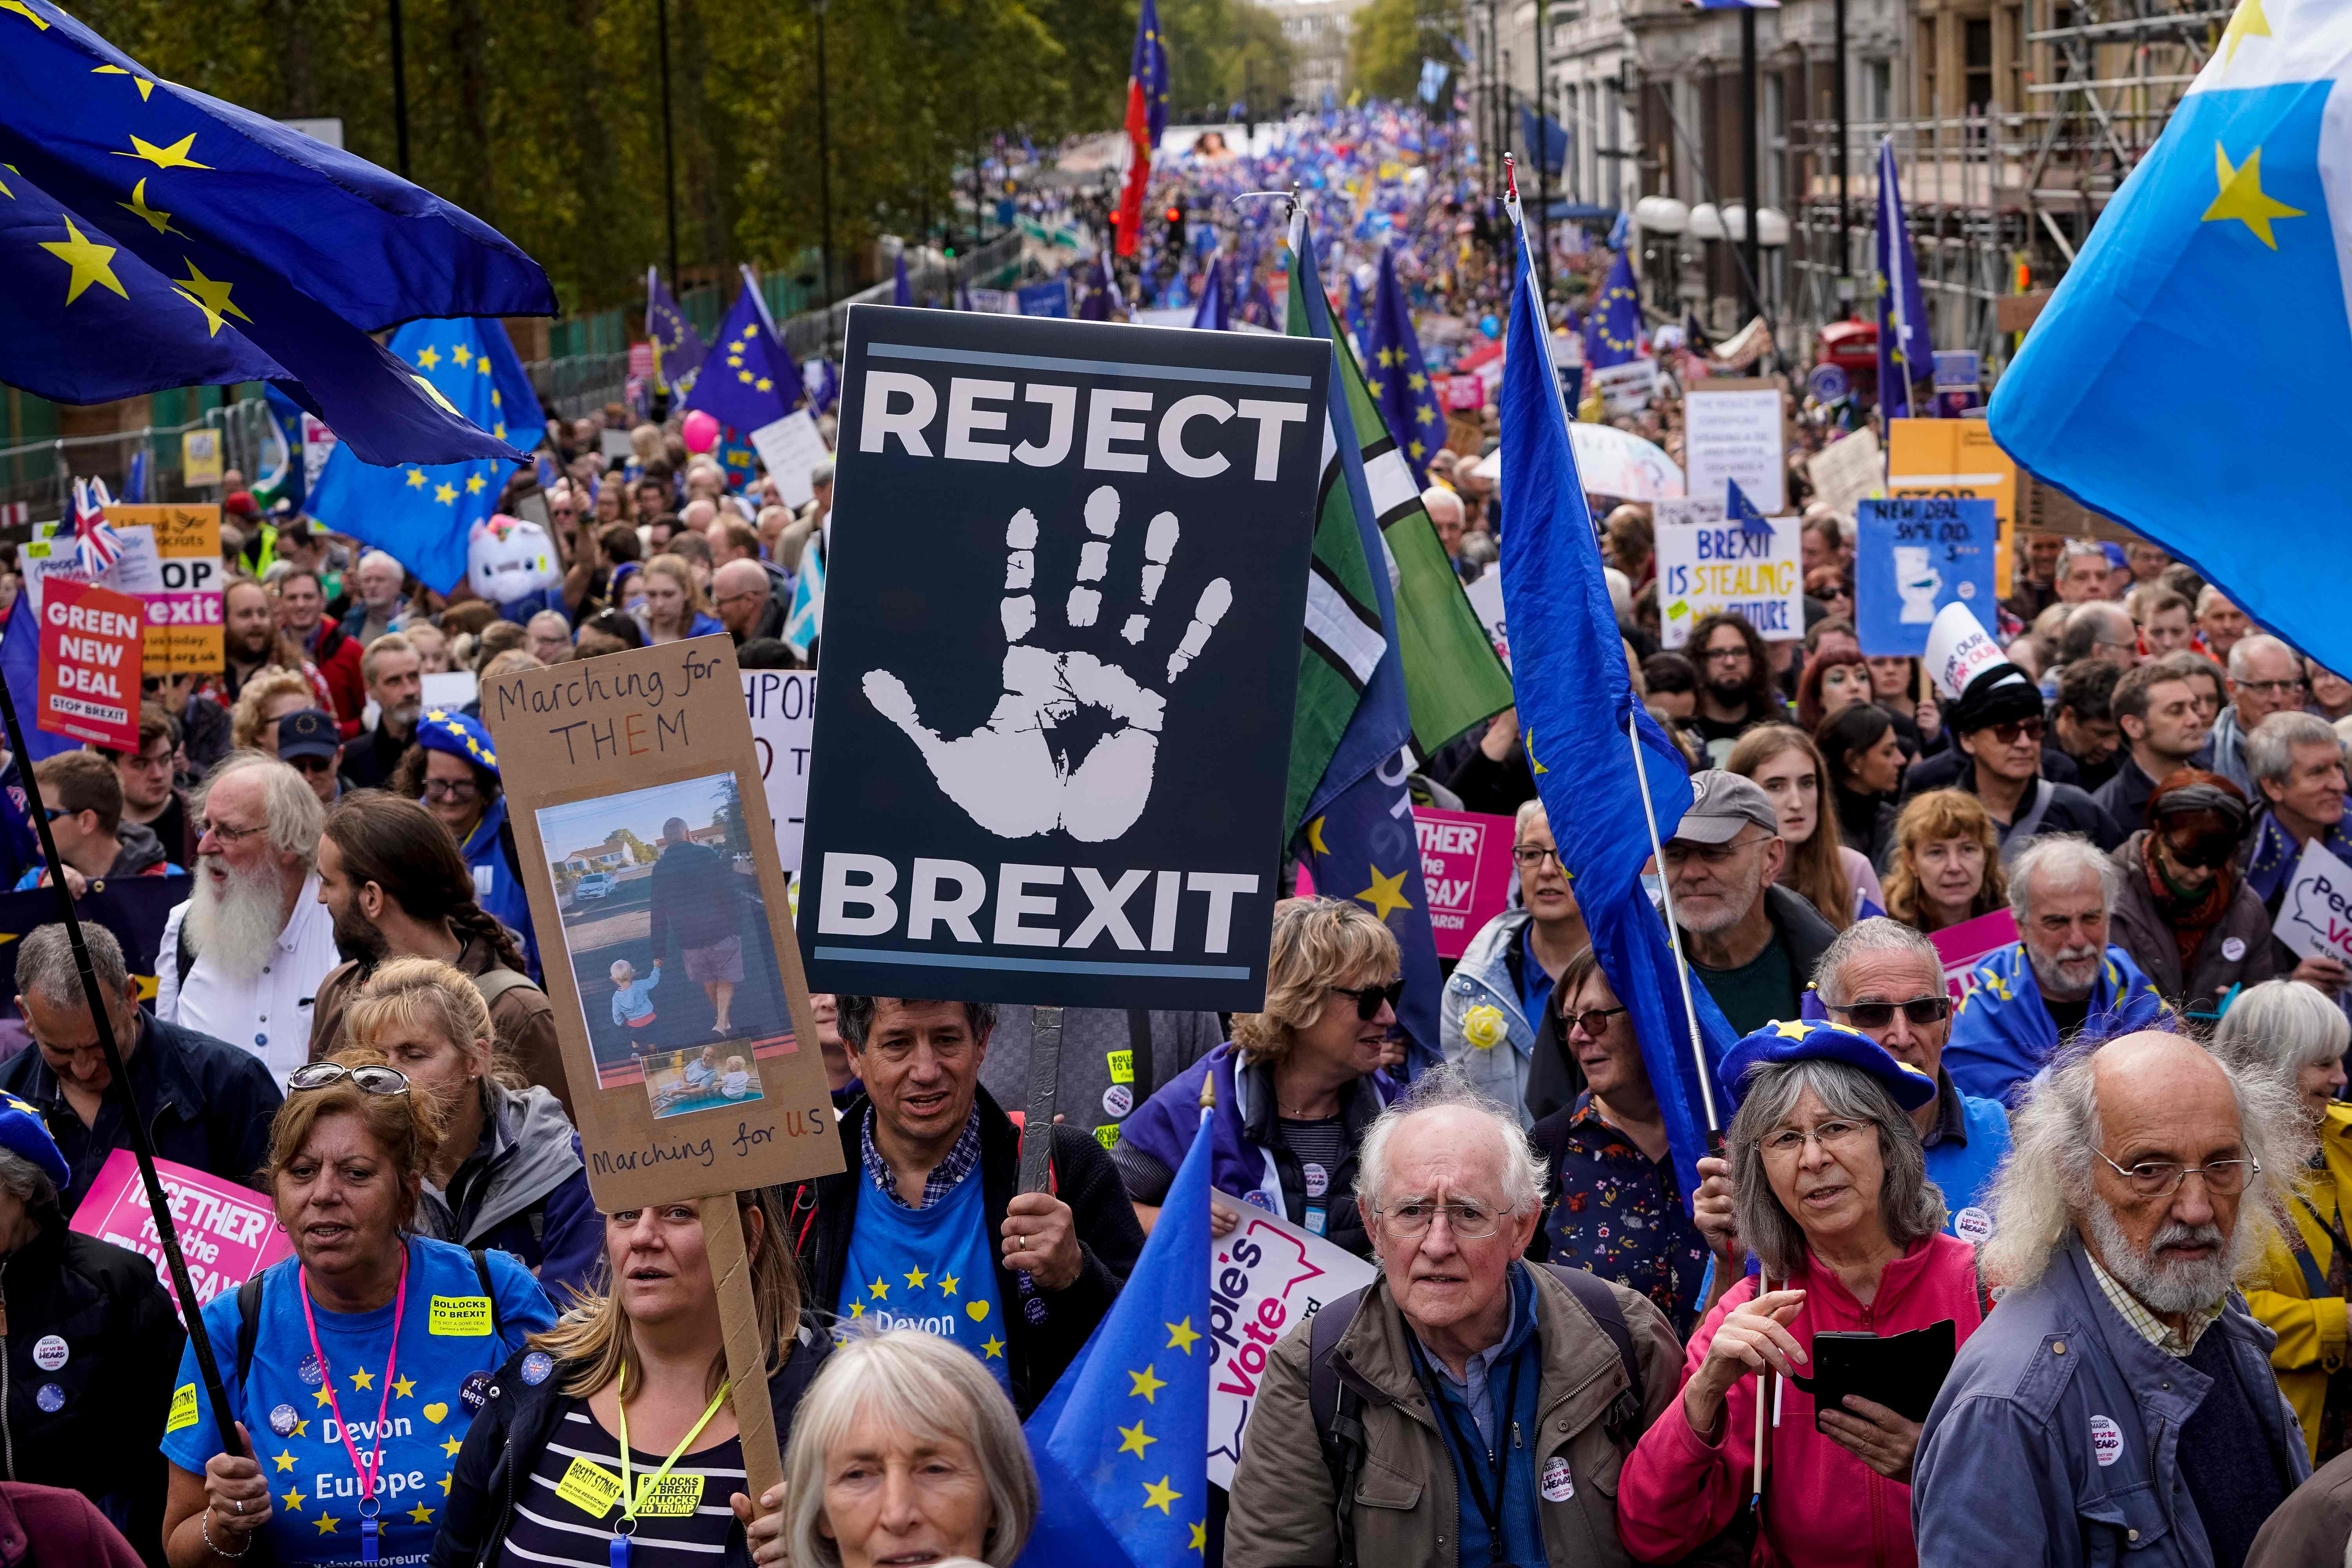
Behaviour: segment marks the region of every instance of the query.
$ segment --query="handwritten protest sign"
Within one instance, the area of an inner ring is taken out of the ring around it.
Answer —
[[[813,500],[812,468],[830,456],[809,409],[804,406],[751,432],[750,438],[785,504],[796,510]]]
[[[789,874],[799,872],[805,815],[816,677],[814,671],[740,670],[745,702],[758,754],[765,797],[782,868]]]
[[[2004,908],[1929,934],[1929,939],[1941,959],[1947,991],[1956,1005],[1975,987],[1969,973],[1991,954],[2019,941],[2013,911]]]
[[[1721,499],[1660,503],[1656,510],[1655,542],[1662,641],[1668,649],[1683,647],[1696,621],[1711,613],[1727,612],[1748,621],[1767,642],[1800,639],[1804,632],[1800,524],[1795,518],[1769,518],[1769,537],[1725,521]]]
[[[2305,848],[2294,868],[2274,926],[2275,934],[2300,956],[2331,958],[2352,964],[2352,869],[2314,838]]]
[[[1817,499],[1842,514],[1852,515],[1860,502],[1885,489],[1886,479],[1881,447],[1874,431],[1865,427],[1850,433],[1835,440],[1808,460],[1807,469]]]
[[[1754,380],[1711,380],[1688,391],[1685,397],[1685,457],[1689,494],[1695,497],[1721,496],[1734,480],[1759,510],[1769,516],[1786,506],[1782,395],[1776,383]]]
[[[145,609],[139,599],[94,585],[58,579],[48,584],[40,614],[40,666],[37,701],[39,729],[132,753],[139,750],[138,725]]]
[[[143,525],[152,531],[160,586],[149,592],[123,584],[127,591],[142,592],[148,609],[144,662],[149,672],[213,673],[223,668],[223,596],[226,584],[221,556],[221,510],[217,504],[117,505],[109,508],[109,516],[118,528]]]
[[[1929,629],[1942,605],[1959,602],[1981,611],[1995,599],[1994,567],[1997,524],[1992,502],[1984,500],[1938,498],[1864,500],[1857,509],[1856,599],[1858,637],[1864,655],[1921,657],[1926,653]]]
[[[1209,1329],[1213,1351],[1208,1436],[1208,1478],[1213,1485],[1230,1488],[1244,1431],[1272,1347],[1287,1331],[1330,1300],[1370,1284],[1376,1273],[1372,1265],[1295,1225],[1220,1192],[1212,1194],[1215,1205],[1241,1216],[1234,1232],[1212,1241]]]
[[[251,1189],[160,1158],[155,1163],[200,1309],[293,1252],[288,1237],[277,1228],[268,1198]],[[71,1219],[70,1229],[134,1251],[148,1259],[184,1320],[133,1152],[118,1147],[108,1157]]]

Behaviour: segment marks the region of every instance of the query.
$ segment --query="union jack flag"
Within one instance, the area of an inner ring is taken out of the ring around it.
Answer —
[[[94,577],[111,567],[122,553],[122,542],[105,513],[112,500],[102,479],[78,479],[74,480],[74,521],[78,564]]]

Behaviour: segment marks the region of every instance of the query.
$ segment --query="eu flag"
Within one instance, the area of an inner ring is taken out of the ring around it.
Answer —
[[[1129,165],[1120,201],[1116,248],[1121,257],[1134,256],[1141,236],[1143,203],[1154,157],[1165,126],[1170,84],[1170,68],[1154,0],[1141,0],[1133,50],[1123,130],[1129,141]]]
[[[0,54],[8,63],[0,112],[0,235],[8,282],[0,309],[0,379],[58,402],[92,403],[193,384],[270,380],[335,428],[341,446],[371,463],[438,462],[520,455],[449,408],[369,334],[422,316],[553,314],[555,297],[540,267],[485,224],[415,185],[275,121],[158,79],[48,0],[10,0],[0,7]]]
[[[515,465],[496,458],[437,465],[407,464],[383,468],[362,462],[341,442],[329,456],[308,498],[307,510],[329,528],[385,550],[437,592],[449,593],[466,574],[469,529],[489,517]],[[544,416],[504,328],[498,321],[462,320],[410,321],[391,338],[391,353],[460,414],[502,438],[510,429],[536,443],[544,428]]]
[[[1521,229],[1521,286],[1514,289],[1498,404],[1502,421],[1503,492],[1510,497],[1510,526],[1503,531],[1500,563],[1518,716],[1539,796],[1601,969],[1629,1014],[1661,1110],[1685,1205],[1698,1188],[1696,1163],[1706,1147],[1701,1084],[1667,934],[1639,879],[1652,849],[1627,732],[1629,721],[1637,732],[1658,834],[1669,837],[1694,798],[1685,761],[1634,695],[1549,357]],[[1703,985],[1692,989],[1710,1062],[1707,1089],[1724,1106],[1714,1068],[1735,1037]]]
[[[1570,139],[1568,130],[1549,114],[1539,115],[1523,105],[1520,111],[1522,142],[1534,156],[1547,178],[1563,169],[1569,153]]]
[[[653,352],[656,385],[681,394],[690,390],[707,353],[698,334],[662,282],[656,268],[648,268],[646,330]]]
[[[1212,260],[1202,285],[1202,296],[1192,325],[1197,329],[1224,331],[1230,327],[1230,292],[1226,285],[1223,257]]]
[[[1208,1405],[1214,1342],[1208,1335],[1211,1143],[1205,1110],[1148,1241],[1118,1298],[1024,1427],[1038,1470],[1043,1508],[1022,1560],[1023,1568],[1150,1568],[1200,1561],[1206,1543]]]
[[[1417,488],[1427,489],[1427,459],[1444,443],[1448,426],[1419,348],[1407,303],[1396,279],[1392,251],[1384,249],[1380,258],[1376,297],[1366,347],[1367,369],[1366,384],[1410,468]]]
[[[765,323],[757,295],[748,284],[740,291],[683,404],[684,410],[702,410],[745,437],[783,417],[797,405],[803,391],[798,371]]]
[[[2352,669],[2352,628],[2332,572],[2313,567],[2341,553],[2345,513],[2343,380],[2352,356],[2346,289],[2352,274],[2342,181],[2352,162],[2335,121],[2352,56],[2352,9],[2265,0],[2240,5],[2158,139],[2113,198],[1999,384],[1989,411],[1994,439],[2033,476],[2165,546],[2325,668]],[[2181,382],[2185,369],[2228,366],[2223,382]]]
[[[1932,339],[1914,253],[1907,232],[1891,136],[1885,136],[1879,151],[1874,289],[1878,297],[1877,371],[1879,405],[1883,419],[1912,416],[1913,384],[1932,379],[1934,363]]]
[[[1639,357],[1642,316],[1636,279],[1628,255],[1621,250],[1616,256],[1601,294],[1588,316],[1585,346],[1587,366],[1595,371],[1632,362]]]

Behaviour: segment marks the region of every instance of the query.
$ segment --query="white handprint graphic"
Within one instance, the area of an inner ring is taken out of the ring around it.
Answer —
[[[981,826],[1003,837],[1026,837],[1062,828],[1083,843],[1115,840],[1135,824],[1149,801],[1166,700],[1118,667],[1081,650],[1056,654],[1027,642],[1039,619],[1034,587],[1038,520],[1024,507],[1010,521],[1001,624],[1008,645],[1003,666],[1003,693],[985,724],[969,735],[950,741],[920,722],[914,700],[900,679],[886,670],[869,670],[861,685],[867,700],[915,742],[939,787]],[[1084,508],[1087,539],[1062,613],[1072,629],[1097,626],[1121,505],[1117,491],[1108,484],[1093,490]],[[1181,532],[1176,516],[1162,510],[1148,524],[1139,587],[1139,609],[1125,617],[1118,633],[1130,647],[1142,644]],[[1233,603],[1230,583],[1222,576],[1207,584],[1164,670],[1171,685],[1199,655]],[[1075,765],[1054,745],[1052,731],[1087,707],[1102,710],[1118,726]]]

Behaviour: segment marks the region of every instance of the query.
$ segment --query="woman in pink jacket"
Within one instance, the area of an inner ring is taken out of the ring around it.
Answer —
[[[1743,1278],[1699,1327],[1689,1343],[1680,1399],[1651,1426],[1624,1466],[1616,1507],[1625,1546],[1643,1562],[1674,1563],[1732,1525],[1749,1503],[1759,1373],[1777,1373],[1778,1421],[1766,1435],[1761,1527],[1751,1562],[1760,1568],[1910,1568],[1916,1563],[1908,1485],[1920,1425],[1876,1403],[1848,1396],[1843,1408],[1821,1410],[1787,1375],[1809,1376],[1815,1333],[1860,1331],[1892,1336],[1951,1320],[1962,1342],[1982,1319],[1973,1247],[1944,1234],[1944,1200],[1925,1173],[1921,1141],[1908,1112],[1936,1097],[1936,1084],[1855,1031],[1825,1025],[1770,1025],[1742,1040],[1725,1059],[1723,1078],[1739,1099],[1727,1138],[1739,1236],[1762,1262],[1765,1279]]]

